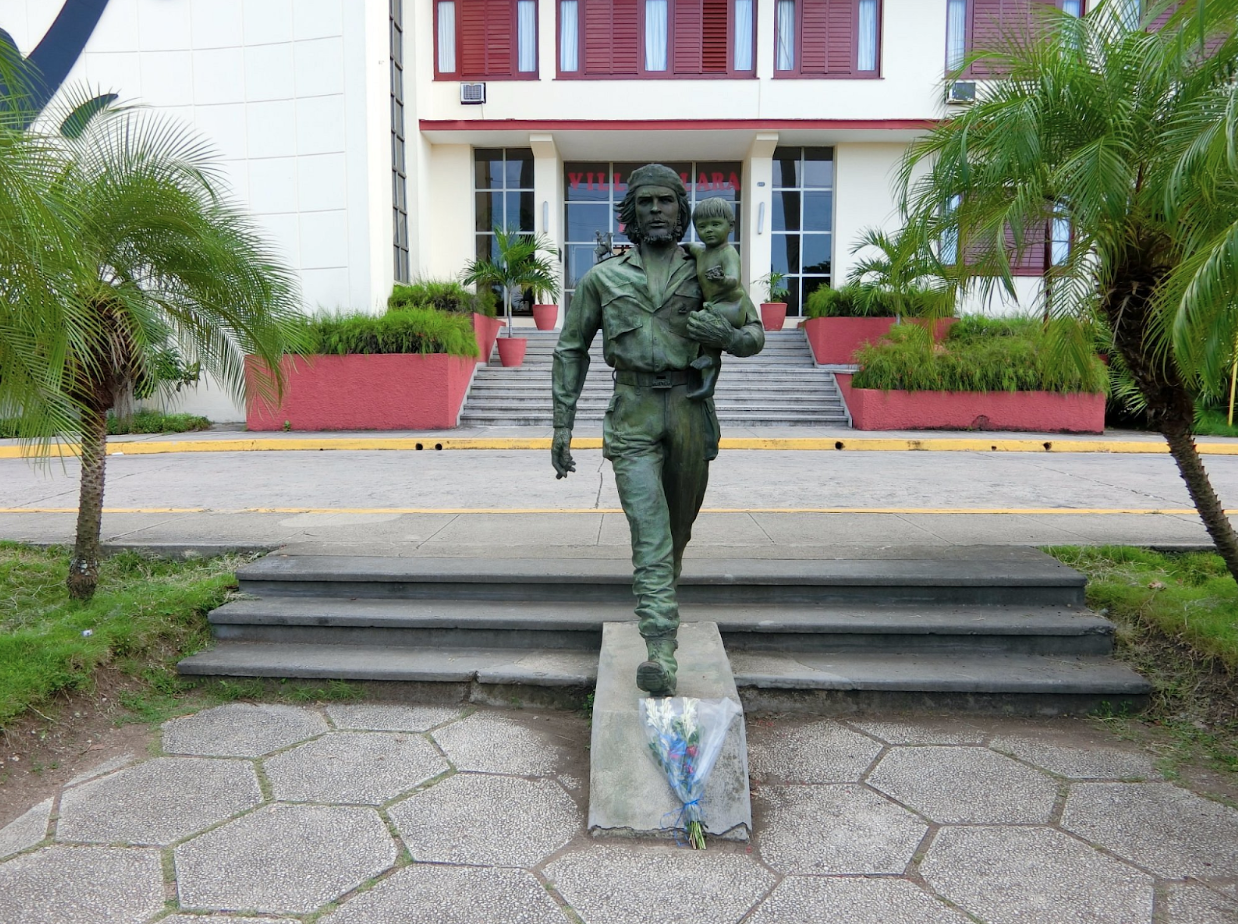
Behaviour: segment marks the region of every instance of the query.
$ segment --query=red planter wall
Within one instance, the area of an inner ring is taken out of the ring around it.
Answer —
[[[939,429],[1086,433],[1103,433],[1105,400],[1101,394],[1033,392],[909,392],[851,388],[851,374],[836,374],[837,380],[857,430],[904,430]]]
[[[284,357],[281,362],[287,385],[282,405],[274,408],[256,399],[247,411],[247,429],[255,431],[283,430],[286,420],[295,431],[336,430],[394,430],[443,429],[454,428],[477,361],[472,358],[440,354],[392,354],[384,355],[322,355],[302,358]],[[247,358],[247,370],[253,366],[253,357]]]
[[[854,363],[853,354],[863,343],[877,341],[895,324],[895,318],[812,318],[804,322],[803,326],[817,363],[824,365],[848,365]]]
[[[501,319],[473,313],[473,324],[480,353],[480,362],[487,363],[494,347],[495,342],[503,323]]]

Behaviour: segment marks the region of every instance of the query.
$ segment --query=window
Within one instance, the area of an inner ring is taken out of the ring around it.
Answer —
[[[880,34],[880,0],[777,0],[775,21],[775,76],[842,77],[877,76],[879,68]]]
[[[596,262],[600,239],[607,246],[623,248],[631,245],[617,219],[617,209],[627,191],[626,177],[644,161],[632,163],[565,163],[565,242],[564,253],[566,264],[565,290],[568,304],[579,280]],[[683,177],[692,208],[702,199],[716,197],[727,199],[733,203],[737,223],[730,242],[740,250],[740,178],[743,164],[736,162],[666,162]],[[689,223],[685,240],[696,240],[695,231]]]
[[[538,13],[536,0],[435,0],[436,76],[443,79],[508,78],[536,79],[537,75]]]
[[[496,259],[498,255],[493,233],[495,227],[535,234],[534,179],[534,159],[531,149],[510,148],[490,149],[476,148],[474,152],[475,252],[478,258]]]
[[[660,76],[755,76],[755,0],[561,0],[558,4],[559,26],[559,76],[655,77]]]
[[[999,48],[1010,40],[1029,35],[1035,20],[1036,8],[1051,5],[1071,15],[1079,16],[1086,12],[1086,3],[1082,0],[947,0],[946,57],[946,71],[956,71],[963,66],[966,55],[974,49],[986,49]],[[986,77],[995,75],[992,63],[982,62],[968,68],[964,77]],[[1138,2],[1138,0],[1119,0],[1119,2]]]
[[[784,284],[788,291],[788,315],[798,315],[809,294],[822,285],[830,285],[832,277],[832,242],[834,166],[832,148],[777,147],[774,152],[772,195],[772,249],[771,270],[785,275]]]
[[[410,279],[405,147],[405,126],[403,96],[403,39],[402,16],[403,0],[390,0],[389,7],[392,161],[394,277],[397,282],[406,282]]]

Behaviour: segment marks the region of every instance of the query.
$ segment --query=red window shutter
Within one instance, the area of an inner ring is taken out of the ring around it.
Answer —
[[[1024,252],[1020,255],[1016,255],[1013,231],[1008,227],[1005,232],[1007,250],[1011,261],[1011,271],[1013,275],[1043,275],[1046,264],[1045,255],[1046,226],[1045,222],[1033,222],[1024,231]]]
[[[703,20],[701,32],[702,39],[702,69],[704,73],[727,73],[730,69],[731,44],[729,23],[732,0],[703,0],[702,16]]]
[[[458,64],[461,77],[493,77],[510,76],[514,73],[513,58],[513,5],[510,0],[457,0],[458,30]]]
[[[673,61],[674,73],[684,75],[696,75],[703,72],[703,0],[674,0],[674,16],[672,25]]]
[[[800,73],[823,74],[827,69],[827,52],[829,33],[829,22],[830,0],[801,0],[800,45]]]
[[[634,76],[638,73],[640,22],[641,6],[639,0],[584,0],[583,66],[585,74]]]
[[[857,20],[856,0],[830,0],[828,16],[827,72],[831,74],[849,74],[854,71]]]

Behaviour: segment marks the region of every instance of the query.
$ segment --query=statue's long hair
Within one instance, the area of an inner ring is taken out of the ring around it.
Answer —
[[[635,203],[636,192],[641,187],[630,187],[617,208],[618,221],[624,226],[624,233],[635,246],[641,244],[641,236],[636,218]],[[677,243],[682,240],[686,232],[691,213],[691,205],[686,192],[682,189],[675,189],[679,215],[672,233],[673,239]]]

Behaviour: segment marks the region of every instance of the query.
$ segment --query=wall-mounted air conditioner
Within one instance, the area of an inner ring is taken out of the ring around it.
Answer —
[[[483,82],[462,82],[460,85],[460,103],[467,105],[477,105],[486,103],[486,84]]]
[[[949,88],[947,98],[947,103],[957,105],[969,104],[975,102],[976,88],[976,83],[973,81],[954,81]]]

